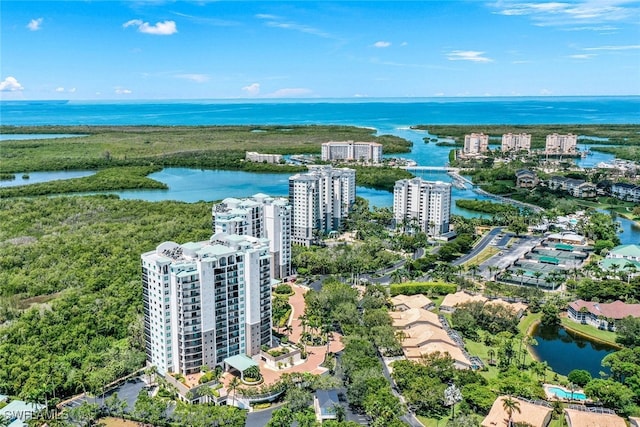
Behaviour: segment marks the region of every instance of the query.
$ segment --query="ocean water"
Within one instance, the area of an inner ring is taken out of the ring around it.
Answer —
[[[0,102],[0,122],[4,125],[211,125],[234,124],[335,124],[365,126],[374,128],[381,132],[418,124],[619,124],[640,123],[640,97],[533,97],[485,98],[462,98],[338,99],[270,100],[205,100],[109,102],[5,101]]]

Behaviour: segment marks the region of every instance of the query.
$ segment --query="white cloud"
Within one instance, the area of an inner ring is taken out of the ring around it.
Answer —
[[[407,46],[408,44],[408,42],[404,41],[406,42],[403,42],[399,45],[402,46]]]
[[[38,19],[33,19],[27,24],[27,28],[31,31],[37,31],[41,29],[42,21],[43,23],[43,18],[36,18]]]
[[[132,26],[137,27],[139,32],[147,34],[156,35],[171,35],[177,33],[177,29],[175,21],[166,20],[168,21],[158,22],[154,25],[152,25],[139,19],[135,19],[125,22],[122,27],[126,28]]]
[[[551,90],[544,88],[540,90],[540,95],[545,95],[543,96],[552,95],[553,92]]]
[[[287,21],[283,18],[274,15],[266,14],[258,14],[254,17],[266,21],[266,25],[270,27],[291,30],[318,36],[324,38],[334,38],[332,35],[319,29],[309,26],[303,24],[299,24],[294,22]]]
[[[572,59],[579,59],[583,60],[586,59],[590,59],[598,55],[594,54],[574,54],[572,55],[567,56]]]
[[[55,90],[55,92],[59,93],[63,93],[65,92],[70,93],[74,93],[76,92],[76,88],[71,88],[67,90],[66,91],[64,87],[57,87]]]
[[[9,75],[6,79],[1,82],[0,83],[0,91],[5,92],[10,92],[21,91],[24,89],[22,85],[17,81],[17,79]]]
[[[210,79],[208,75],[204,74],[179,74],[174,76],[177,78],[184,79],[192,81],[198,83],[204,83],[208,81]]]
[[[114,90],[116,94],[123,95],[123,94],[125,95],[132,94],[132,91],[128,89],[117,87],[119,88],[115,88],[115,90]]]
[[[300,97],[311,94],[313,92],[309,89],[303,88],[283,88],[265,96],[271,98],[285,98]]]
[[[601,31],[602,27],[597,24],[626,21],[635,22],[639,9],[636,3],[628,0],[582,0],[567,2],[523,2],[508,0],[502,0],[493,4],[494,8],[498,9],[497,14],[509,16],[530,16],[537,26],[570,26],[581,25],[580,29]],[[596,24],[586,26],[583,24]]]
[[[374,43],[373,46],[377,48],[385,48],[390,47],[392,43],[387,41],[378,41]]]
[[[627,50],[640,49],[640,45],[620,45],[616,46],[607,46],[593,47],[585,48],[582,50],[589,51],[616,51]]]
[[[260,84],[258,83],[253,83],[249,85],[242,88],[243,91],[247,92],[248,95],[254,96],[259,94],[260,90]]]
[[[487,57],[481,56],[486,52],[478,51],[464,51],[456,50],[446,54],[448,60],[461,60],[475,62],[492,62],[493,60]]]

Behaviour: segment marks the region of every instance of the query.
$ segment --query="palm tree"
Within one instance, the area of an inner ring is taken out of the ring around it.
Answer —
[[[238,377],[234,376],[229,383],[228,387],[229,393],[233,393],[232,406],[236,406],[235,405],[236,392],[241,383]]]
[[[521,268],[519,268],[516,272],[519,277],[520,275],[520,285],[523,286],[523,283],[525,270]]]
[[[472,278],[475,279],[475,275],[478,271],[479,270],[479,266],[478,265],[474,263],[475,264],[470,264],[467,268],[469,272],[470,270],[472,274]]]
[[[0,415],[0,427],[8,427],[11,422],[6,416],[2,415]]]
[[[627,284],[629,284],[630,280],[630,279],[634,273],[635,274],[637,270],[637,268],[635,264],[631,262],[628,262],[624,267],[624,268],[627,272]]]
[[[509,427],[513,426],[513,411],[520,413],[521,412],[520,407],[520,402],[514,399],[510,396],[507,397],[502,400],[503,409],[506,411],[509,418],[508,421],[508,425]]]
[[[492,365],[496,362],[492,359],[494,359],[496,353],[494,349],[490,348],[488,351],[489,361],[489,365]]]
[[[536,289],[540,288],[539,287],[539,282],[540,278],[543,274],[542,272],[538,271],[537,271],[533,273],[533,274],[536,279]]]

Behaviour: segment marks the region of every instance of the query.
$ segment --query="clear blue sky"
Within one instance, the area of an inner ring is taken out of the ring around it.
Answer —
[[[175,2],[171,1],[46,1],[41,2],[1,0],[0,93],[1,99],[127,99],[397,97],[588,95],[640,95],[640,1],[600,0],[537,2],[533,0],[445,1],[272,2],[212,1]]]

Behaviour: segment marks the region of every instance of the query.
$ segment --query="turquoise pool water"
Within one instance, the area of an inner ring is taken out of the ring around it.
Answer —
[[[579,400],[587,400],[586,395],[582,392],[575,392],[572,394],[571,392],[558,387],[548,387],[547,389],[549,393],[558,397],[558,398],[565,399],[570,400],[568,399]]]

